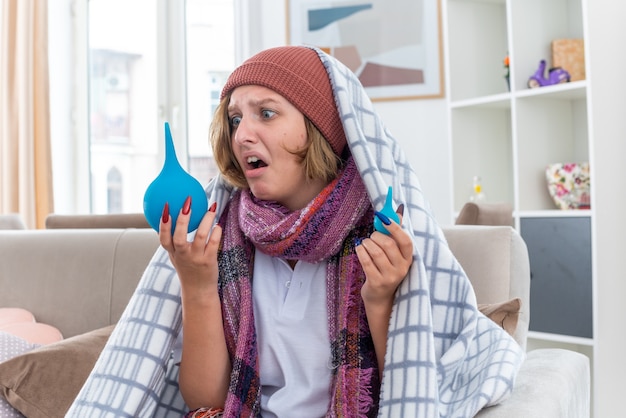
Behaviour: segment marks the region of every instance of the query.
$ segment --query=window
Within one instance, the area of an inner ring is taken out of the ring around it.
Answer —
[[[189,172],[203,184],[217,174],[217,168],[212,158],[208,135],[210,121],[219,102],[220,93],[229,75],[235,66],[234,27],[234,0],[187,0],[186,23],[187,66],[186,71],[188,106],[188,134]]]
[[[208,128],[222,87],[235,64],[233,0],[191,0],[181,1],[151,0],[88,0],[86,14],[88,80],[85,93],[88,105],[84,133],[88,142],[90,199],[90,212],[95,213],[142,212],[143,194],[150,183],[160,172],[164,156],[164,123],[169,121],[179,162],[204,185],[217,173],[208,139]]]
[[[122,207],[122,195],[123,181],[121,173],[117,168],[113,167],[109,172],[107,178],[107,213],[121,213],[123,208]]]

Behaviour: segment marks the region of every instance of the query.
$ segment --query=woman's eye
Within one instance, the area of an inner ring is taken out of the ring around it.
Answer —
[[[239,116],[234,116],[230,118],[230,123],[232,127],[237,127],[241,121],[241,117]]]
[[[261,111],[262,116],[264,119],[268,119],[275,115],[276,112],[269,110],[265,109]]]

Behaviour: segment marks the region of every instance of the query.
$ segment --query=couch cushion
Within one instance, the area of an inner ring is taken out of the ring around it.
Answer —
[[[22,230],[27,228],[20,214],[14,213],[12,214],[0,214],[0,229],[15,230]]]
[[[527,357],[517,376],[511,396],[496,406],[484,408],[474,418],[521,418],[538,417],[561,418],[590,418],[590,362],[588,357],[580,353],[564,349],[550,348],[532,350],[527,353]],[[615,416],[621,416],[618,412]]]
[[[0,395],[0,417],[5,418],[23,418],[24,416],[17,410],[10,405],[3,396]]]
[[[0,332],[0,364],[3,362],[28,352],[38,347],[40,345],[31,343],[15,335],[4,332]],[[0,392],[0,417],[5,418],[20,418],[24,416],[9,404]]]
[[[500,326],[508,333],[512,336],[515,336],[515,334],[518,322],[521,305],[521,298],[514,298],[505,302],[490,304],[478,304],[478,308],[483,314],[491,319]]]
[[[11,324],[16,323],[31,322],[35,322],[35,318],[33,314],[29,311],[25,309],[21,308],[14,308],[6,307],[4,308],[0,308],[0,327]]]
[[[47,344],[59,341],[63,339],[61,332],[57,328],[50,325],[37,322],[33,314],[28,310],[21,308],[0,308],[0,331],[8,333],[19,337],[31,343],[40,344]]]
[[[34,349],[40,346],[39,344],[32,343],[18,336],[5,332],[0,331],[0,363],[4,362]]]
[[[50,325],[36,322],[23,322],[21,323],[16,323],[0,326],[0,330],[17,336],[30,342],[43,345],[60,341],[64,338],[61,333],[57,328]]]
[[[29,418],[45,418],[63,417],[78,394],[101,352],[115,326],[108,326],[103,328],[35,349],[25,354],[13,358],[0,364],[0,391],[11,405]]]

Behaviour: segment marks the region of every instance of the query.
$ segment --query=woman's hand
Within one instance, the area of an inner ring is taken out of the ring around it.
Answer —
[[[191,198],[187,199],[177,218],[174,234],[171,233],[172,224],[167,203],[164,208],[160,225],[159,236],[161,245],[168,251],[170,259],[177,272],[181,285],[183,332],[182,354],[179,373],[179,387],[187,405],[193,409],[208,405],[215,406],[224,406],[230,378],[231,366],[224,335],[221,305],[218,292],[218,270],[217,253],[223,231],[219,225],[212,226],[216,216],[214,203],[204,216],[192,241],[186,240],[190,215]]]
[[[178,274],[183,290],[188,290],[199,296],[209,291],[217,290],[218,269],[217,264],[217,252],[222,232],[221,228],[218,224],[211,230],[216,214],[216,203],[213,204],[200,223],[192,241],[187,241],[187,234],[190,215],[191,198],[188,197],[177,218],[174,234],[171,233],[172,225],[168,204],[165,205],[160,224],[159,237],[162,247],[169,253],[170,259]]]
[[[391,235],[386,235],[376,230],[369,238],[364,239],[355,249],[366,276],[366,281],[361,291],[362,297],[366,303],[379,304],[393,303],[393,297],[398,286],[406,276],[413,260],[413,244],[407,232],[402,229],[400,225],[390,220],[390,224],[385,226]],[[403,206],[397,209],[401,224]]]
[[[370,237],[363,240],[355,249],[367,279],[361,289],[361,294],[364,304],[371,335],[373,340],[381,379],[384,366],[384,361],[388,328],[396,289],[407,275],[413,259],[413,243],[408,233],[401,228],[400,224],[390,221],[390,224],[385,226],[390,235],[375,231]],[[396,210],[402,223],[403,205]]]
[[[183,317],[183,348],[178,379],[180,390],[188,406],[193,409],[208,405],[223,406],[225,401],[229,383],[231,367],[222,324],[222,311],[217,286],[218,273],[217,254],[223,229],[218,225],[212,226],[215,219],[215,203],[203,217],[192,241],[187,241],[187,231],[190,216],[191,198],[187,198],[176,220],[176,228],[172,236],[172,225],[168,205],[164,206],[159,229],[159,240],[168,253],[180,280]]]

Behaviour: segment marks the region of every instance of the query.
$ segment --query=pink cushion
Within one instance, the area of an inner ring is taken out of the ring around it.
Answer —
[[[41,323],[31,322],[23,322],[21,323],[16,323],[0,326],[0,330],[19,337],[31,343],[44,345],[59,341],[63,339],[61,332],[53,326]]]
[[[0,327],[11,324],[16,323],[31,322],[35,322],[35,319],[32,313],[25,309],[19,308],[0,308]]]

